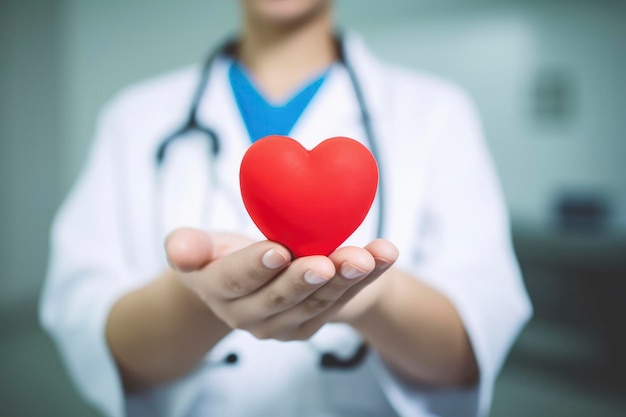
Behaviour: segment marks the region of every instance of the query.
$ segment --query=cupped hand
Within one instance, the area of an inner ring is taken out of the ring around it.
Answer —
[[[366,297],[355,297],[364,288],[373,282],[392,266],[398,255],[398,251],[391,243],[379,239],[362,248],[344,246],[328,256],[311,256],[294,259],[286,248],[277,243],[269,241],[255,242],[239,235],[210,233],[189,229],[180,229],[171,234],[166,243],[166,250],[170,264],[185,285],[192,291],[225,323],[232,328],[245,329],[260,339],[295,340],[309,339],[328,320],[351,320],[369,307],[382,292],[371,293]]]

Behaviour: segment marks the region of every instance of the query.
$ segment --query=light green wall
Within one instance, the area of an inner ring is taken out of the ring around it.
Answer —
[[[47,250],[48,230],[53,214],[61,199],[60,170],[62,158],[59,148],[61,142],[59,137],[61,108],[59,101],[59,12],[54,2],[27,2],[16,0],[0,1],[0,263],[2,270],[0,274],[0,313],[21,305],[34,302],[44,273]]]
[[[605,193],[620,212],[613,226],[626,229],[626,81],[626,14],[623,4],[612,3],[603,5],[592,2],[567,3],[559,2],[524,4],[513,4],[440,12],[399,21],[392,27],[381,25],[369,35],[373,45],[382,55],[399,62],[445,76],[461,84],[472,94],[482,113],[489,143],[499,170],[507,199],[516,222],[541,227],[548,225],[555,194],[564,189],[596,190]],[[538,122],[533,113],[534,76],[542,68],[555,68],[571,76],[575,86],[573,117],[569,121],[554,124]]]

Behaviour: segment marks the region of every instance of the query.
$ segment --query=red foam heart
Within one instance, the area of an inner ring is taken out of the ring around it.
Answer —
[[[374,200],[378,183],[378,171],[375,159],[367,148],[355,140],[343,137],[327,139],[309,152],[295,140],[282,136],[269,136],[255,142],[247,151],[242,160],[240,171],[240,183],[243,202],[254,223],[268,239],[283,244],[297,257],[313,255],[328,255],[340,245],[355,231],[365,218]]]

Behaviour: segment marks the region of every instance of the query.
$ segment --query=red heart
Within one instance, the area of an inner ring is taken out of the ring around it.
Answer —
[[[358,227],[367,215],[375,196],[378,183],[378,171],[375,159],[367,148],[355,140],[343,137],[327,139],[309,152],[294,139],[282,136],[269,136],[255,142],[247,151],[242,160],[240,171],[240,183],[243,202],[254,223],[268,239],[283,244],[297,257],[313,255],[328,255],[346,240]]]

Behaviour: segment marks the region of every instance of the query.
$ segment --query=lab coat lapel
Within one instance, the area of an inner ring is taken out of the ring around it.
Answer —
[[[208,189],[209,168],[210,163],[208,143],[205,137],[198,132],[192,132],[178,139],[178,143],[169,150],[169,154],[162,169],[162,200],[164,230],[166,234],[179,227],[199,227],[204,205],[204,197],[205,193],[200,191]]]
[[[262,236],[246,212],[241,196],[239,181],[239,167],[244,154],[251,142],[233,95],[228,76],[228,71],[231,61],[226,58],[218,58],[212,68],[211,81],[199,109],[199,119],[201,123],[214,129],[220,142],[220,153],[214,160],[214,168],[210,174],[211,180],[208,197],[209,201],[203,216],[203,227],[209,230],[236,231],[261,240]]]
[[[191,227],[214,231],[232,231],[250,227],[239,192],[238,173],[239,164],[248,143],[246,132],[230,91],[227,75],[227,62],[223,59],[217,59],[211,70],[210,81],[200,104],[198,118],[201,125],[212,128],[217,134],[220,144],[220,152],[216,157],[211,153],[209,138],[201,132],[193,131],[178,138],[175,144],[168,148],[168,155],[160,172],[162,219],[162,238],[177,227]]]
[[[309,149],[315,146],[324,139],[339,136],[348,136],[359,141],[367,146],[367,140],[362,124],[359,105],[351,82],[348,73],[343,65],[336,63],[332,67],[328,78],[312,101],[293,129],[291,135]],[[379,64],[369,52],[359,37],[352,34],[346,34],[344,38],[345,51],[347,59],[356,73],[359,85],[363,91],[366,108],[372,119],[376,131],[377,120],[383,109],[381,91],[376,86],[380,84]],[[375,136],[379,137],[380,131]]]
[[[361,136],[357,108],[349,82],[344,69],[340,64],[333,64],[327,78],[295,125],[289,135],[297,140],[306,148],[310,150],[327,138],[338,136]]]
[[[418,103],[406,101],[407,94],[403,91],[398,90],[398,84],[393,81],[394,71],[401,71],[382,63],[370,53],[364,42],[357,35],[349,34],[346,37],[346,55],[354,70],[361,86],[377,144],[378,152],[377,159],[381,173],[382,193],[380,187],[377,198],[383,197],[385,213],[383,220],[384,237],[400,247],[411,247],[411,241],[415,239],[415,230],[407,230],[406,220],[408,215],[419,216],[422,205],[424,186],[423,174],[432,145],[429,140],[428,127],[421,122],[405,115],[419,112]],[[401,253],[396,265],[407,268],[411,265],[412,254]],[[405,212],[410,207],[416,207],[417,211],[410,213]]]

